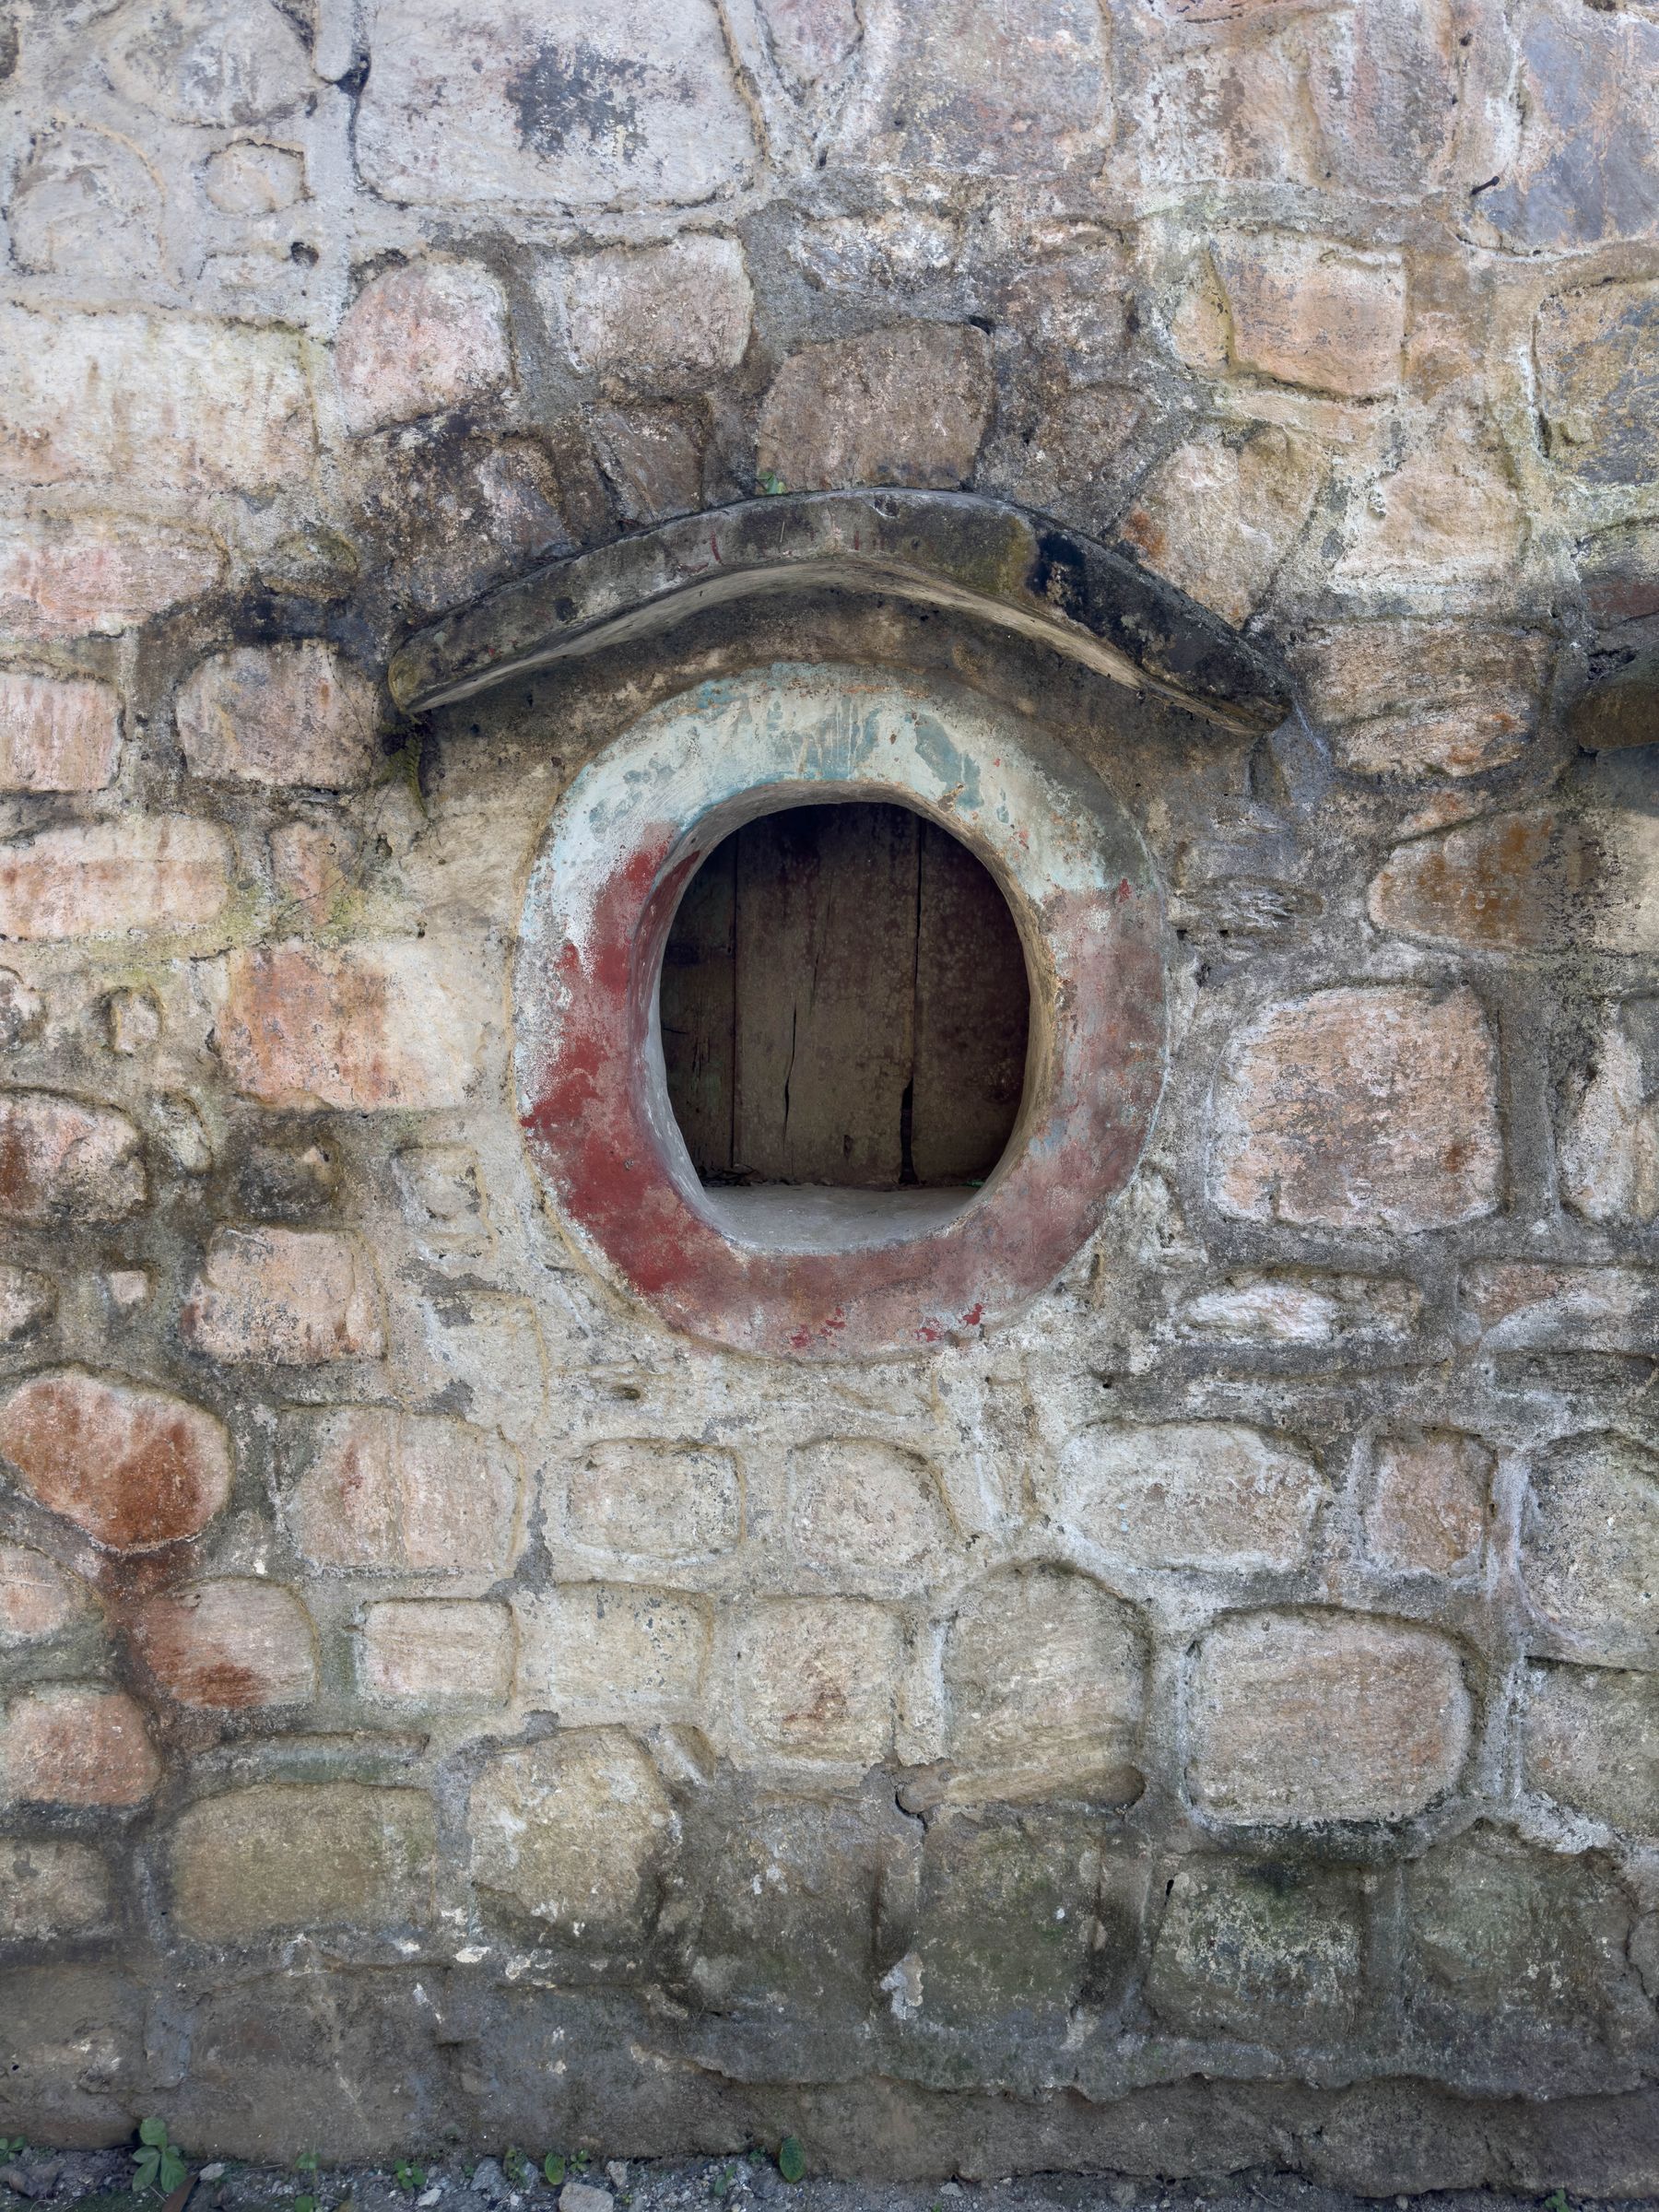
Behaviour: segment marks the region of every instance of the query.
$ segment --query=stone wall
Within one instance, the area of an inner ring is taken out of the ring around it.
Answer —
[[[0,11],[8,258],[0,323],[0,2129],[100,2143],[158,2109],[193,2150],[347,2155],[559,2139],[623,2153],[801,2135],[819,2164],[918,2173],[1082,2163],[1168,2173],[1284,2163],[1384,2192],[1488,2180],[1634,2193],[1659,2173],[1659,774],[1650,653],[1659,633],[1659,9],[1636,0],[17,0]],[[1139,825],[1166,900],[1172,1048],[1150,1149],[1100,1234],[1021,1319],[912,1357],[803,1365],[701,1348],[598,1281],[543,1200],[512,1109],[510,971],[526,866],[571,776],[658,700],[777,662],[871,664],[996,702],[1098,769]],[[409,723],[389,706],[385,661],[412,627],[532,563],[770,487],[969,486],[1118,546],[1291,662],[1300,710],[1256,743],[1114,687],[1031,641],[865,594],[754,602]]]

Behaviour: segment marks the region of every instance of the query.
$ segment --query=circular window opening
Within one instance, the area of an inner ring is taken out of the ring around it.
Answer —
[[[935,820],[900,805],[852,800],[788,807],[750,819],[713,849],[686,888],[667,939],[659,990],[660,1028],[669,1102],[711,1209],[735,1238],[780,1248],[838,1244],[874,1233],[913,1235],[949,1220],[988,1180],[1010,1144],[1025,1094],[1031,995],[1025,954],[1009,904],[990,871],[964,843]]]

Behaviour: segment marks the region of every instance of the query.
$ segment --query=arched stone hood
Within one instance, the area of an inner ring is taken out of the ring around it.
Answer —
[[[871,488],[766,497],[684,517],[544,566],[422,629],[392,656],[387,677],[395,704],[411,712],[449,705],[538,667],[668,628],[702,608],[750,595],[836,587],[888,593],[921,603],[950,606],[1038,639],[1120,683],[1169,697],[1199,715],[1246,735],[1273,729],[1291,710],[1290,680],[1275,658],[1167,582],[1111,548],[1015,506],[972,494]]]

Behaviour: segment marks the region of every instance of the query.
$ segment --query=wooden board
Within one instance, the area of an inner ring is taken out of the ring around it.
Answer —
[[[661,1004],[670,1095],[698,1171],[712,1182],[730,1178],[873,1188],[980,1182],[993,1169],[1017,1117],[1023,1086],[1029,998],[1024,959],[1010,912],[988,872],[950,833],[898,806],[861,805],[794,808],[748,825],[719,847],[688,889],[665,955]]]
[[[912,1064],[919,822],[910,811],[889,806],[796,808],[748,824],[738,837],[736,914],[736,1094],[735,1166],[767,1180],[889,1187],[901,1180],[901,1117]]]
[[[1023,950],[1007,902],[987,870],[965,846],[940,827],[926,821],[922,825],[912,1155],[916,1180],[924,1184],[983,1181],[1000,1158],[1017,1117],[1023,1091],[1029,1017],[1029,986]]]

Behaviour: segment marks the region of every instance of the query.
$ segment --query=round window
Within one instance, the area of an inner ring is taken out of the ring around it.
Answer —
[[[1028,725],[976,699],[909,685],[885,672],[818,666],[782,668],[700,688],[655,710],[580,773],[558,807],[529,881],[515,979],[518,1103],[532,1155],[579,1246],[623,1288],[682,1329],[744,1350],[801,1356],[912,1349],[986,1327],[1044,1287],[1088,1238],[1140,1156],[1161,1081],[1164,1037],[1161,922],[1147,857],[1128,819],[1094,773],[1055,747],[1037,757]]]

